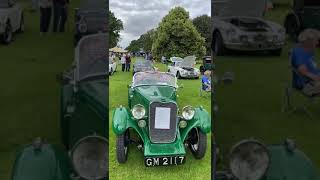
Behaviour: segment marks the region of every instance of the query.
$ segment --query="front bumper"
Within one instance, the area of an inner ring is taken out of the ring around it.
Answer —
[[[241,43],[226,43],[225,46],[226,48],[234,50],[251,51],[268,50],[273,50],[280,49],[284,46],[284,42],[275,42],[277,43],[271,42],[245,42]]]
[[[179,136],[178,135],[174,143],[163,143],[159,144],[151,143],[151,141],[147,140],[149,141],[144,142],[144,156],[146,157],[165,156],[170,156],[185,155],[186,153],[184,145]]]

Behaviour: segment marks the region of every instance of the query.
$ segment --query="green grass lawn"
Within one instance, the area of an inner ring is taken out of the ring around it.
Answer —
[[[49,34],[43,37],[39,37],[39,17],[37,13],[29,13],[29,1],[22,1],[25,10],[25,18],[26,28],[25,32],[16,36],[16,40],[9,45],[0,45],[0,65],[1,69],[0,74],[1,80],[0,93],[0,112],[1,116],[0,137],[0,180],[9,180],[16,153],[23,145],[28,144],[36,137],[40,136],[46,139],[51,143],[60,144],[59,107],[59,98],[60,90],[59,85],[55,79],[56,74],[71,66],[74,54],[73,43],[73,8],[78,2],[78,0],[72,2],[70,9],[70,13],[66,32],[62,34]]]
[[[118,71],[113,75],[109,77],[109,119],[110,117],[109,125],[110,129],[109,136],[109,174],[110,179],[147,179],[151,180],[166,179],[190,179],[192,176],[192,179],[206,180],[211,178],[211,139],[209,134],[208,137],[208,146],[206,156],[201,160],[196,160],[188,149],[185,164],[180,166],[146,168],[144,164],[143,152],[138,150],[135,145],[131,145],[129,150],[128,161],[124,164],[118,164],[116,157],[116,151],[115,144],[116,138],[111,128],[111,119],[113,110],[120,105],[127,106],[128,100],[127,92],[128,90],[127,85],[132,81],[132,72],[122,72],[119,64],[117,68]],[[184,88],[178,90],[178,104],[180,108],[188,104],[194,106],[203,105],[203,107],[210,111],[211,103],[210,99],[199,97],[199,89],[201,84],[200,80],[179,80],[177,84],[183,84]],[[166,66],[162,64],[156,64],[156,67],[160,68],[161,71],[167,71]]]
[[[286,82],[290,80],[291,75],[288,66],[288,50],[293,47],[292,43],[288,43],[284,48],[282,56],[278,57],[263,55],[242,55],[236,54],[216,58],[217,74],[220,75],[227,71],[233,71],[235,74],[235,81],[230,85],[218,85],[216,90],[217,94],[217,102],[219,106],[219,112],[214,120],[216,140],[224,159],[219,165],[219,168],[227,168],[228,154],[232,145],[244,138],[255,138],[266,144],[282,143],[285,138],[290,138],[294,140],[299,148],[305,152],[310,157],[320,171],[320,156],[319,152],[320,146],[317,139],[320,135],[319,126],[320,128],[320,120],[319,103],[309,107],[314,114],[314,119],[309,119],[306,114],[297,112],[293,114],[283,113],[281,111],[283,90]],[[280,23],[284,20],[284,16],[288,9],[279,9],[267,15],[267,17]],[[304,99],[298,99],[299,104]],[[318,50],[318,58],[320,54]]]

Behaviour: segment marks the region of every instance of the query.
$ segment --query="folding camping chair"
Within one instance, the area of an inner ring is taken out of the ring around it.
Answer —
[[[305,94],[302,90],[295,87],[293,87],[293,76],[294,74],[298,76],[303,77],[292,65],[292,50],[290,50],[288,54],[289,56],[289,68],[291,76],[291,80],[285,84],[285,86],[283,94],[283,101],[282,112],[288,112],[293,113],[299,110],[301,110],[305,113],[312,119],[313,119],[313,116],[311,112],[309,111],[308,106],[311,104],[313,104],[316,96],[312,96]],[[294,105],[294,97],[297,96],[302,96],[304,100],[304,102],[300,105]]]

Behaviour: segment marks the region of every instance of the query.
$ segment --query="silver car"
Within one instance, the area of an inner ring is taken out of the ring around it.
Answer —
[[[13,38],[13,34],[16,32],[20,32],[24,31],[24,20],[23,11],[20,5],[15,2],[15,0],[0,0],[0,39],[1,43],[5,44],[9,44],[12,40]]]
[[[224,55],[227,49],[246,51],[268,51],[275,55],[280,55],[285,42],[285,29],[279,24],[263,19],[264,14],[267,4],[266,0],[213,0],[213,37],[212,48],[216,55]]]

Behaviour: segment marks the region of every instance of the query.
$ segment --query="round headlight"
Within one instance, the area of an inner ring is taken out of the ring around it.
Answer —
[[[146,121],[144,120],[140,120],[138,121],[138,125],[140,128],[144,128],[146,125]]]
[[[98,136],[88,136],[84,138],[79,140],[73,148],[71,152],[71,157],[73,165],[75,170],[79,176],[85,179],[102,179],[106,177],[107,175],[106,169],[108,169],[108,142],[104,137]]]
[[[194,108],[190,106],[187,106],[182,109],[182,114],[183,118],[187,120],[191,120],[194,116],[195,112]]]
[[[254,140],[245,140],[238,143],[232,148],[230,158],[230,168],[232,173],[237,179],[242,180],[257,180],[261,179],[267,170],[270,161],[268,151],[266,147],[262,144]]]
[[[135,119],[142,119],[145,115],[146,112],[144,106],[143,106],[139,104],[138,104],[134,106],[132,110],[132,114]]]

